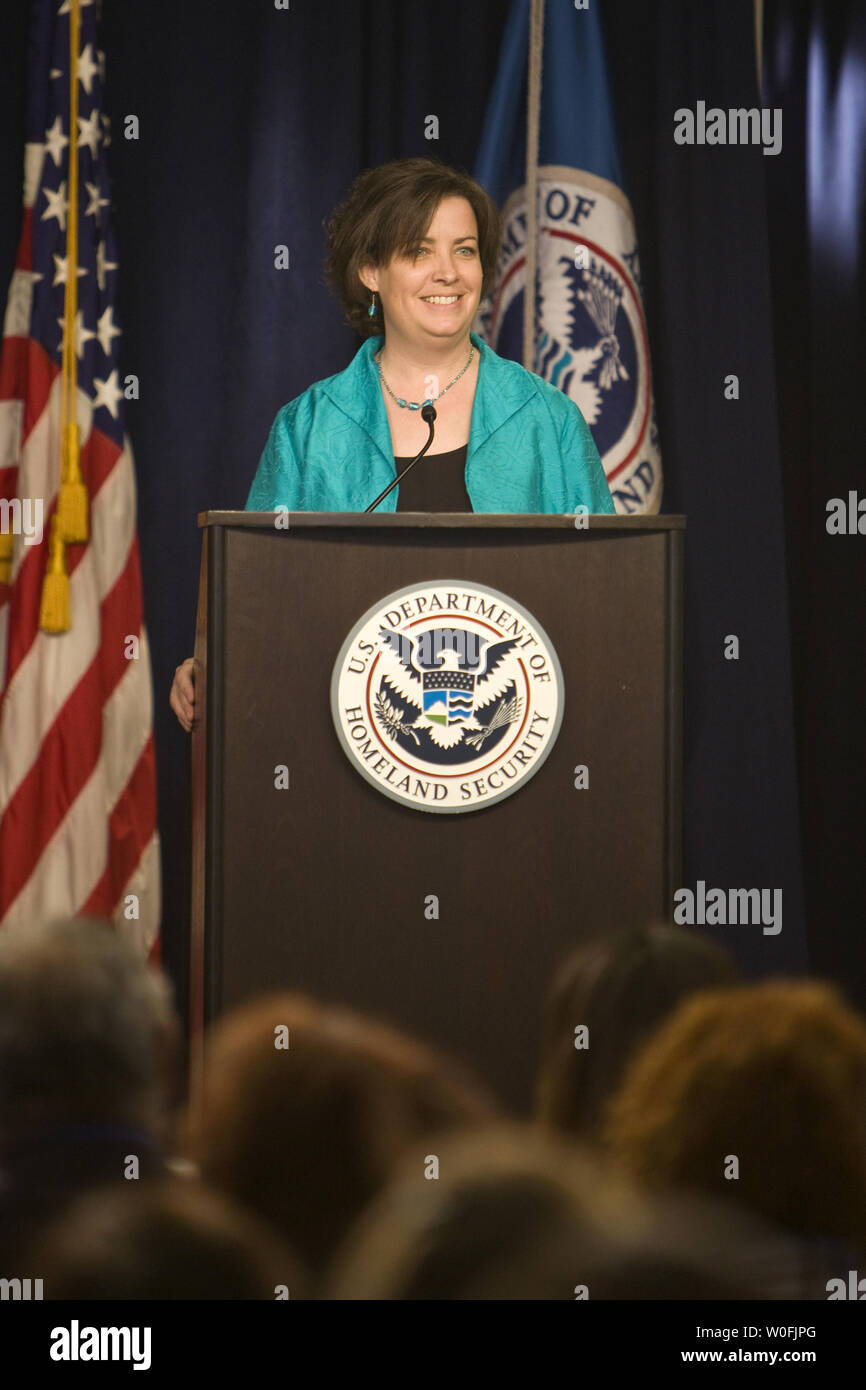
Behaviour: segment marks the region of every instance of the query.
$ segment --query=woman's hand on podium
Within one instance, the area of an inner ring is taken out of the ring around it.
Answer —
[[[195,658],[188,658],[176,668],[170,694],[170,704],[181,725],[187,733],[191,732],[195,716]]]

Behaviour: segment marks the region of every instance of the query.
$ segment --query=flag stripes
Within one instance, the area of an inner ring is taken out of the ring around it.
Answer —
[[[32,0],[27,144],[24,153],[24,206],[20,241],[6,306],[0,369],[0,498],[41,505],[42,536],[15,535],[0,585],[0,927],[22,930],[40,917],[84,913],[109,917],[147,954],[158,948],[160,885],[150,653],[144,624],[133,459],[123,423],[114,304],[117,257],[108,214],[111,203],[104,151],[110,135],[101,109],[104,55],[98,47],[96,7]],[[69,630],[44,630],[40,625],[43,586],[61,485],[63,353],[67,280],[75,273],[77,309],[69,359],[80,471],[87,495],[87,539],[78,543],[62,539],[70,612]],[[70,134],[71,84],[77,88],[79,204],[71,202]],[[70,13],[80,28],[76,83],[70,84]]]

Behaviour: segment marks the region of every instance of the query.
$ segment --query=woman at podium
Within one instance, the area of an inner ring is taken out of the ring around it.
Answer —
[[[248,511],[425,511],[515,513],[611,513],[615,510],[597,448],[579,408],[564,393],[517,363],[497,355],[471,328],[481,299],[493,290],[499,249],[500,217],[494,202],[471,177],[428,158],[397,160],[363,172],[329,220],[326,275],[349,323],[366,340],[344,371],[316,383],[280,409],[272,425],[245,505]],[[170,702],[185,730],[191,729],[194,706],[192,658],[177,667]]]
[[[574,513],[614,511],[599,454],[579,409],[564,393],[514,362],[500,357],[470,329],[480,302],[494,287],[501,223],[495,203],[473,179],[438,162],[414,157],[362,172],[329,221],[326,275],[349,323],[366,340],[344,371],[314,384],[277,412],[245,506],[252,510],[365,511],[427,444],[430,428],[421,411],[430,404],[435,410],[434,438],[424,456],[382,500],[376,510]]]

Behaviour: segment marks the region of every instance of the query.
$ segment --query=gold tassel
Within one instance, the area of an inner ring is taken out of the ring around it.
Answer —
[[[74,422],[66,427],[64,442],[64,463],[57,507],[62,537],[66,544],[85,542],[88,538],[88,527],[87,490],[82,478],[79,457],[78,425]]]
[[[12,564],[14,548],[14,538],[11,528],[11,517],[10,520],[10,531],[0,531],[0,584],[10,585],[12,581]]]
[[[58,516],[55,512],[51,525],[50,551],[48,564],[43,582],[40,610],[40,626],[44,631],[57,633],[70,630],[69,580],[65,562],[64,544]]]

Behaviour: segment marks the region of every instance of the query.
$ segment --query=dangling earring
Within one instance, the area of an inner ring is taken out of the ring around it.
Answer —
[[[372,317],[376,315],[377,311],[376,302],[376,297],[375,292],[372,292],[372,297],[370,305],[368,309],[368,316]]]

